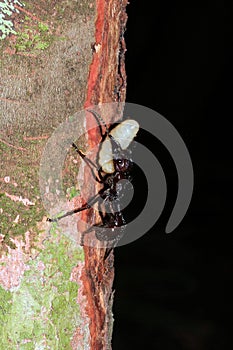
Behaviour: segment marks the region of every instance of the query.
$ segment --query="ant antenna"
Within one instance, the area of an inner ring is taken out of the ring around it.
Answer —
[[[92,113],[95,118],[98,121],[100,128],[102,123],[105,127],[107,135],[109,134],[109,130],[105,122],[101,116],[95,111],[91,109],[87,109],[88,112]]]

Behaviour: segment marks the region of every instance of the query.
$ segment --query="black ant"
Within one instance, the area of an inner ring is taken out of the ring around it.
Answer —
[[[128,147],[136,135],[139,129],[139,124],[134,120],[125,120],[113,127],[109,130],[101,116],[92,110],[88,110],[95,118],[98,122],[102,140],[97,158],[97,162],[99,167],[86,157],[73,142],[72,145],[76,151],[82,158],[90,168],[93,176],[95,180],[103,185],[97,194],[92,197],[84,204],[80,207],[70,211],[56,218],[46,218],[50,222],[55,222],[73,214],[89,209],[96,203],[98,203],[98,210],[102,223],[95,226],[95,233],[98,240],[103,241],[112,242],[111,247],[116,246],[123,234],[124,228],[126,221],[121,211],[121,201],[126,190],[126,183],[120,180],[126,180],[131,181],[130,173],[132,168],[133,163],[130,157],[130,151]],[[93,226],[83,233],[80,245],[84,245],[84,235],[93,230]],[[101,123],[106,129],[104,134]],[[93,170],[95,169],[97,173]]]

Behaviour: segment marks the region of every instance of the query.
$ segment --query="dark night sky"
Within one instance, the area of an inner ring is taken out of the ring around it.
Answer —
[[[230,124],[233,113],[232,101],[233,91],[233,5],[222,0],[199,2],[161,1],[135,1],[128,5],[127,11],[129,16],[126,36],[127,46],[126,65],[128,78],[127,101],[150,107],[161,114],[171,122],[181,135],[189,150],[194,167],[195,185],[192,202],[188,211],[182,222],[172,234],[166,235],[164,230],[174,203],[177,187],[174,165],[162,146],[155,142],[153,149],[163,167],[168,183],[168,198],[164,212],[152,230],[134,243],[115,249],[116,264],[113,350],[123,349],[190,350],[209,350],[233,348],[233,334],[230,320],[232,316],[233,244],[230,209],[232,194],[232,156],[231,152],[232,131]]]

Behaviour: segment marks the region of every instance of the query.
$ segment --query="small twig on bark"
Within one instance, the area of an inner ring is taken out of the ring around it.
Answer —
[[[17,99],[4,98],[0,97],[0,101],[11,102],[21,103],[23,101],[15,100]]]
[[[37,140],[46,139],[50,136],[46,135],[43,135],[45,136],[30,137],[24,137],[23,140],[26,141]]]
[[[0,138],[0,142],[4,143],[5,144],[10,147],[17,149],[18,150],[25,151],[28,150],[22,147],[18,147],[11,144],[5,141]]]
[[[16,55],[18,55],[28,57],[36,58],[37,56],[34,54],[29,53],[17,52]]]
[[[21,7],[16,4],[14,4],[14,7],[18,9],[19,11],[23,12],[34,20],[41,22],[39,23],[44,23],[41,19],[32,14],[30,11],[26,10],[25,9]]]

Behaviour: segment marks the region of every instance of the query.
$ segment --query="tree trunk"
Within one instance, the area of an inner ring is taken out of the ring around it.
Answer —
[[[111,311],[113,299],[112,286],[114,275],[114,261],[113,252],[104,260],[105,250],[87,246],[81,247],[55,225],[51,225],[45,221],[49,214],[44,207],[39,187],[38,173],[44,149],[54,129],[78,111],[91,106],[106,102],[125,102],[126,80],[124,62],[125,45],[123,37],[127,18],[125,11],[127,0],[96,0],[96,4],[89,0],[81,2],[67,1],[40,1],[18,1],[0,2],[0,10],[3,16],[0,20],[0,70],[1,74],[0,89],[0,238],[1,245],[0,286],[0,349],[110,349],[113,320]],[[76,174],[73,170],[73,154],[63,172],[64,182],[67,188],[76,189]],[[97,133],[89,132],[87,140],[90,147],[94,145],[99,137]],[[70,198],[69,209],[81,203],[79,197]],[[90,175],[84,167],[83,176],[84,183],[90,183]],[[87,220],[88,211],[84,211],[80,216],[83,220]],[[91,122],[87,117],[84,124],[88,127]]]

